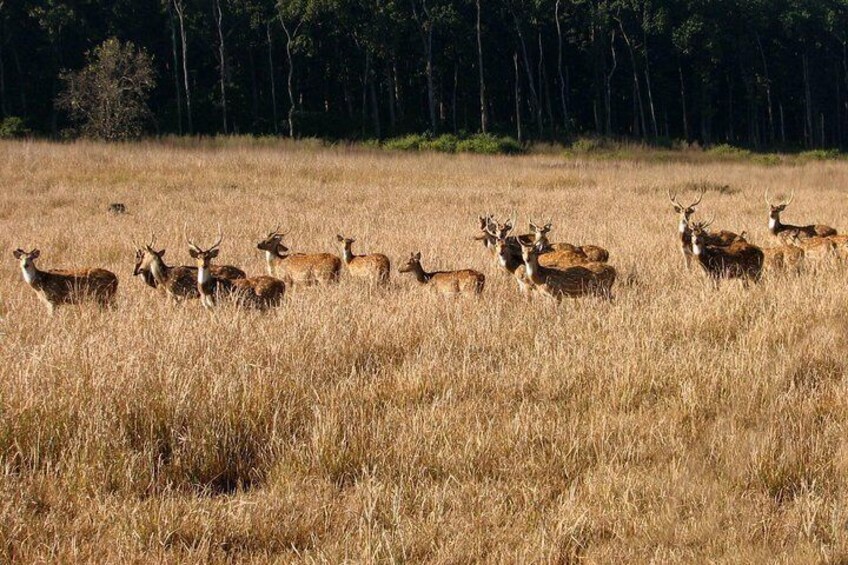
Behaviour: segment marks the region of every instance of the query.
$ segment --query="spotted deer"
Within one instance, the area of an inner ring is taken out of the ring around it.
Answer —
[[[763,268],[764,272],[777,273],[799,273],[803,268],[805,256],[805,252],[802,247],[788,244],[761,249],[764,256],[764,261]]]
[[[764,262],[764,255],[762,250],[742,239],[737,240],[726,246],[709,245],[709,222],[696,222],[691,225],[691,249],[693,257],[713,283],[717,287],[721,279],[740,278],[747,285],[749,281],[758,282],[761,276]]]
[[[765,201],[769,209],[769,214],[768,227],[771,234],[779,238],[785,243],[789,243],[794,238],[801,240],[817,237],[828,237],[837,235],[837,230],[827,225],[816,224],[803,226],[799,226],[787,224],[783,224],[780,219],[781,213],[791,204],[794,199],[794,192],[788,200],[774,204],[770,201],[768,190],[765,191]]]
[[[482,293],[485,283],[485,276],[480,272],[469,269],[454,271],[428,272],[424,270],[421,264],[421,252],[411,253],[408,260],[398,269],[398,273],[412,273],[418,282],[440,294],[449,295],[478,295]]]
[[[267,270],[269,275],[278,277],[288,285],[309,285],[338,282],[342,263],[339,257],[328,253],[308,254],[297,253],[292,255],[283,243],[283,239],[286,234],[280,233],[279,227],[267,235],[265,239],[257,244],[257,248],[265,252]]]
[[[552,224],[550,220],[545,224],[540,226],[536,224],[531,220],[529,226],[534,236],[533,242],[542,253],[561,251],[585,256],[587,262],[607,262],[609,258],[609,252],[605,249],[601,247],[593,245],[576,246],[569,243],[550,243],[547,236],[552,229]]]
[[[165,249],[155,250],[155,235],[152,234],[150,242],[141,247],[133,241],[136,251],[136,264],[133,272],[133,276],[141,276],[145,283],[150,287],[164,290],[168,297],[178,301],[186,299],[195,299],[200,297],[197,285],[197,266],[169,266],[164,262]],[[211,267],[210,273],[216,278],[231,280],[242,279],[246,277],[244,271],[233,266],[227,265],[216,265]]]
[[[341,235],[337,235],[336,240],[340,245],[342,253],[342,259],[346,266],[350,275],[355,278],[363,279],[380,284],[384,284],[388,283],[390,276],[390,261],[388,257],[382,254],[354,255],[352,249],[352,245],[356,240],[352,238],[347,238]]]
[[[689,205],[682,204],[677,200],[677,196],[669,191],[667,193],[676,213],[678,214],[678,228],[679,244],[686,268],[691,269],[692,260],[691,245],[691,234],[690,221],[702,199],[705,193],[703,189],[699,191],[697,199]],[[739,235],[733,232],[725,230],[721,230],[717,232],[704,232],[703,236],[708,245],[719,246],[727,246],[738,240],[745,241],[745,233]]]
[[[118,286],[118,278],[113,272],[98,268],[71,270],[53,270],[43,271],[37,268],[35,262],[40,256],[40,249],[34,249],[28,252],[18,248],[13,253],[14,258],[18,261],[24,281],[32,288],[38,297],[48,307],[48,311],[52,316],[57,306],[65,304],[78,304],[89,301],[98,303],[102,307],[112,306]]]
[[[593,262],[561,268],[553,268],[540,265],[540,250],[535,244],[522,244],[522,251],[523,267],[519,273],[519,277],[524,276],[535,289],[545,295],[558,301],[565,297],[578,297],[592,295],[612,299],[612,290],[616,277],[616,272],[613,267],[605,263]]]
[[[223,234],[219,233],[218,239],[211,247],[203,249],[186,237],[190,255],[197,262],[197,276],[196,283],[202,305],[207,308],[214,308],[222,297],[231,300],[241,307],[259,310],[263,311],[281,305],[285,292],[285,283],[277,278],[265,275],[233,280],[217,278],[211,273],[212,261],[218,256],[220,245],[223,240]]]
[[[479,224],[478,233],[474,236],[474,240],[481,241],[486,250],[494,254],[495,250],[496,237],[492,235],[497,229],[497,222],[491,214],[487,214],[486,216],[478,216]]]

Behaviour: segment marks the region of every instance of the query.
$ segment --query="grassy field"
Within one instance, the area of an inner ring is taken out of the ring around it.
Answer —
[[[846,230],[848,162],[812,162],[765,166],[752,163],[591,160],[547,154],[511,157],[393,153],[366,149],[244,143],[97,145],[98,144],[0,143],[0,284],[0,562],[428,561],[435,562],[845,562],[848,558],[848,267],[767,280],[748,290],[729,282],[715,292],[698,272],[686,273],[676,242],[676,220],[665,192],[707,189],[701,213],[716,216],[715,227],[747,232],[754,243],[770,245],[763,191],[797,195],[784,221],[827,223]],[[224,307],[208,313],[196,302],[174,306],[134,277],[131,238],[144,239],[154,230],[172,264],[190,262],[182,232],[210,243],[220,223],[225,234],[220,260],[259,275],[265,266],[255,243],[278,224],[291,231],[288,242],[295,251],[336,251],[335,234],[357,236],[356,252],[385,252],[394,261],[390,288],[378,291],[344,279],[338,287],[292,290],[281,309],[264,315]],[[489,212],[555,222],[551,240],[604,245],[619,273],[615,302],[525,300],[475,240],[476,215]],[[64,307],[52,319],[22,279],[10,251],[38,246],[41,268],[103,266],[120,276],[118,308]],[[426,269],[476,268],[487,274],[482,298],[451,300],[431,295],[393,269],[410,251],[420,251]],[[104,209],[112,201],[126,202],[128,215],[110,216]]]

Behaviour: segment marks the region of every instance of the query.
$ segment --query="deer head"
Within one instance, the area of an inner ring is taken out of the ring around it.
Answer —
[[[667,191],[668,196],[674,208],[675,212],[679,214],[679,230],[682,234],[689,226],[689,221],[691,217],[696,211],[697,206],[699,205],[704,195],[705,191],[702,189],[699,193],[695,201],[688,205],[684,205],[677,200],[677,196],[669,191]]]
[[[403,273],[411,272],[421,269],[421,255],[420,251],[415,253],[411,253],[410,256],[404,264],[398,268],[398,272]]]
[[[257,248],[268,253],[282,257],[290,250],[282,242],[283,238],[290,232],[280,232],[280,226],[277,226],[274,230],[268,233],[265,239],[264,239],[257,244]]]
[[[770,210],[769,217],[770,217],[769,226],[771,229],[779,220],[779,215],[791,204],[794,199],[794,190],[791,194],[789,199],[777,203],[773,203],[770,201],[768,189],[764,194],[766,204],[768,205]]]

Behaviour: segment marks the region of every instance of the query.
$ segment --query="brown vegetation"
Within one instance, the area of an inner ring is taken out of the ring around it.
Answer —
[[[843,228],[848,164],[837,162],[760,166],[750,163],[591,161],[551,154],[513,158],[381,153],[348,148],[219,140],[189,144],[1,143],[0,284],[0,562],[549,562],[838,562],[848,557],[848,347],[846,270],[838,265],[795,277],[766,278],[749,288],[730,280],[717,290],[682,265],[665,189],[702,182],[735,187],[732,193],[707,192],[703,206],[723,224],[746,230],[753,245],[774,243],[764,223],[762,193],[798,187],[793,214]],[[284,222],[298,248],[331,253],[338,227],[359,235],[397,262],[419,247],[431,268],[469,267],[486,275],[486,290],[477,300],[449,300],[422,291],[411,277],[394,277],[384,293],[351,281],[343,269],[339,284],[288,292],[283,306],[263,315],[224,304],[208,313],[195,301],[173,304],[132,276],[133,250],[124,234],[157,232],[174,265],[190,262],[181,237],[186,216],[194,233],[213,233],[219,221],[227,236],[226,259],[255,274],[266,266],[255,246],[267,226]],[[619,274],[614,301],[522,299],[515,283],[473,239],[481,213],[515,209],[521,217],[549,217],[575,241],[592,241],[609,249]],[[71,305],[47,319],[10,252],[23,245],[40,247],[49,266],[101,265],[121,278],[114,309]],[[109,215],[104,206],[115,199],[126,203],[131,214]]]

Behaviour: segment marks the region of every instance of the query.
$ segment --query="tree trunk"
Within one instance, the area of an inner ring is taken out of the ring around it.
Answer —
[[[3,46],[5,38],[2,27],[2,22],[0,22],[0,117],[6,117],[9,113],[7,96]]]
[[[393,135],[396,130],[397,121],[396,112],[396,104],[394,79],[391,71],[391,67],[387,66],[385,70],[385,74],[387,86],[389,116],[390,124],[390,135]],[[395,57],[392,54],[392,59]]]
[[[683,76],[681,63],[678,61],[678,71],[680,83],[680,91],[682,110],[682,118],[684,134],[684,137],[688,144],[690,138],[687,107],[686,103],[685,84]]]
[[[11,48],[13,61],[14,61],[19,83],[19,91],[21,115],[25,118],[29,117],[26,93],[26,82],[24,78],[24,74],[18,53],[18,52],[13,42]]]
[[[453,133],[456,134],[458,133],[457,124],[457,101],[458,79],[458,66],[455,62],[454,69],[453,85],[452,98],[452,102],[451,107],[452,117]]]
[[[549,123],[554,130],[556,130],[556,122],[554,121],[551,103],[550,88],[549,90],[547,71],[546,73],[544,54],[541,32],[538,35],[539,59],[539,77],[540,93],[544,95],[545,103],[545,107]]]
[[[273,57],[273,47],[270,27],[271,25],[271,19],[266,22],[266,36],[268,52],[268,57],[271,95],[273,124],[273,130],[275,134],[278,133],[278,114],[275,76],[276,76]]]
[[[808,55],[805,50],[802,56],[802,60],[804,87],[805,113],[805,142],[808,148],[814,144],[814,136],[813,115],[811,91],[810,85]]]
[[[786,146],[786,136],[785,127],[784,112],[782,102],[778,103],[779,108],[780,124],[781,140],[782,146]]]
[[[428,93],[428,103],[431,129],[434,136],[438,131],[438,124],[436,110],[436,104],[434,83],[433,70],[432,39],[433,30],[432,25],[428,25],[425,44],[426,54],[426,73]]]
[[[523,136],[521,118],[521,101],[520,76],[518,62],[518,54],[514,53],[513,57],[514,67],[515,89],[515,115],[516,121],[517,139],[519,143],[523,143]]]
[[[560,90],[560,100],[563,119],[564,132],[567,136],[569,133],[569,118],[567,100],[567,90],[566,83],[563,72],[563,58],[562,37],[561,24],[559,16],[559,11],[562,0],[556,0],[555,9],[555,18],[557,33],[557,67]]]
[[[191,95],[187,59],[187,46],[184,19],[185,21],[183,0],[173,0],[173,5],[178,17],[180,32],[182,51],[182,61],[184,85],[186,100],[186,107],[188,130],[189,135],[193,133],[193,122],[191,106]]]
[[[253,46],[248,46],[248,60],[250,69],[251,87],[252,124],[253,123],[252,129],[257,129],[260,123],[260,113],[259,92],[256,63]],[[233,124],[233,130],[235,131],[237,125]]]
[[[361,123],[362,137],[367,138],[367,119],[368,115],[367,108],[367,99],[370,71],[370,66],[371,56],[370,52],[366,47],[365,56],[365,62],[362,83],[361,115]]]
[[[175,91],[178,128],[177,128],[179,135],[183,134],[182,102],[181,97],[179,74],[179,60],[176,36],[176,28],[173,15],[173,6],[170,1],[168,4],[168,14],[170,30],[171,46],[173,65],[173,71]]]
[[[631,59],[633,83],[634,130],[640,130],[642,137],[645,137],[647,131],[639,78],[638,75],[638,69],[634,50],[630,39],[626,33],[622,21],[618,20],[619,27],[628,50]],[[636,135],[640,134],[634,131]]]
[[[223,16],[220,0],[214,0],[213,6],[215,11],[215,18],[219,44],[218,54],[219,58],[219,76],[221,103],[223,132],[226,135],[228,128],[226,90],[226,58],[224,38],[222,27]]]
[[[302,20],[292,28],[290,24],[286,24],[283,18],[280,19],[286,38],[286,52],[288,68],[287,81],[287,87],[289,100],[288,121],[288,134],[290,138],[294,138],[296,134],[296,129],[294,123],[294,118],[296,107],[293,79],[294,75],[294,69],[292,47],[302,24]]]
[[[481,32],[481,0],[476,0],[476,31],[478,59],[479,83],[480,113],[481,130],[484,135],[488,132],[488,118],[485,82],[483,60],[483,54]]]
[[[518,35],[522,53],[523,60],[531,96],[531,104],[532,108],[535,112],[537,124],[538,134],[541,138],[543,134],[542,110],[533,77],[532,68],[530,62],[525,40],[516,13],[512,11],[515,28]]]
[[[763,67],[764,72],[767,106],[767,112],[769,124],[769,144],[773,145],[775,141],[775,129],[771,91],[771,83],[767,63],[759,34],[756,34],[756,39]]]
[[[612,30],[610,37],[610,48],[612,63],[609,72],[604,74],[604,91],[605,113],[605,135],[610,136],[612,132],[611,119],[611,81],[617,66],[617,59],[615,49],[615,30]]]
[[[375,81],[369,77],[368,86],[371,101],[374,132],[377,139],[382,139],[381,125],[380,118],[378,101],[376,92],[376,88],[374,84]]]
[[[658,126],[652,90],[652,86],[650,76],[650,59],[648,53],[647,33],[645,33],[643,38],[645,61],[645,68],[644,72],[646,80],[646,84],[648,96],[650,112],[652,127],[652,131],[655,138],[658,137]]]

